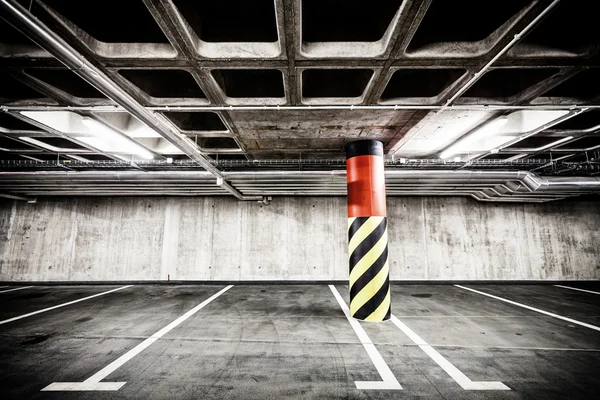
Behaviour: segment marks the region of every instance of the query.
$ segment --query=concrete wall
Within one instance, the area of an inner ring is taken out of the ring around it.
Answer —
[[[275,198],[270,206],[227,198],[96,198],[40,199],[37,204],[8,201],[0,202],[0,281],[95,281],[134,280],[179,280],[347,280],[346,198]],[[391,278],[395,280],[421,280],[600,279],[600,203],[568,201],[532,205],[480,203],[467,198],[388,198]]]

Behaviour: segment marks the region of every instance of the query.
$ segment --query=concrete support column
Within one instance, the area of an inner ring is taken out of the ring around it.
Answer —
[[[388,248],[385,183],[383,153],[383,146],[381,142],[372,140],[349,142],[346,151],[348,202],[349,258],[350,313],[355,319],[370,321],[379,321],[389,320],[391,313],[391,305],[389,279]]]

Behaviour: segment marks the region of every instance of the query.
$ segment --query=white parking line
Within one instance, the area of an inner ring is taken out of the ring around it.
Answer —
[[[133,286],[134,285],[129,285],[107,291],[97,294],[82,298],[72,301],[54,306],[32,312],[19,316],[4,320],[0,321],[0,325],[8,323],[25,318],[52,310],[70,305],[90,299],[114,292],[120,290]]]
[[[554,286],[562,288],[574,290],[584,292],[593,294],[600,295],[600,292],[596,292],[594,291],[577,288],[567,286],[559,285],[554,285]]]
[[[377,389],[398,390],[402,389],[402,387],[373,343],[358,321],[350,317],[349,309],[334,285],[329,285],[330,288],[350,324],[354,330],[361,343],[367,352],[383,381],[355,381],[356,389]]]
[[[598,331],[600,331],[600,327],[586,323],[566,317],[533,307],[500,297],[459,285],[453,285],[460,288],[466,290],[499,300],[507,303],[527,309],[536,312],[553,317],[559,319],[575,324],[582,326]]]
[[[55,382],[42,389],[42,391],[115,391],[120,389],[127,382],[100,382],[105,378],[159,339],[203,308],[228,290],[234,286],[229,285],[204,301],[175,320],[149,337],[129,351],[84,381],[82,382]]]
[[[33,287],[34,286],[26,286],[24,287],[20,287],[6,290],[0,291],[0,293],[12,292],[13,291],[21,290]]]
[[[472,381],[457,368],[413,331],[396,317],[392,315],[390,320],[417,345],[451,377],[465,390],[512,390],[500,381]]]

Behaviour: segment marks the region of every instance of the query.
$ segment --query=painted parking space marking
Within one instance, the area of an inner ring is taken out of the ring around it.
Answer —
[[[170,331],[195,314],[214,300],[233,287],[233,285],[229,285],[207,299],[198,305],[176,319],[115,360],[82,382],[55,382],[42,389],[42,391],[117,391],[128,382],[100,382],[105,378],[148,347]]]
[[[592,294],[600,295],[600,292],[599,292],[588,290],[577,288],[572,287],[568,286],[560,285],[554,285],[554,286],[567,289],[584,292]]]
[[[46,312],[67,306],[84,301],[97,297],[118,291],[127,288],[134,286],[132,285],[125,286],[114,289],[93,295],[82,298],[50,307],[39,310],[25,314],[15,317],[0,321],[0,325],[12,322]]]
[[[402,387],[385,361],[363,328],[357,320],[350,317],[350,312],[348,307],[337,290],[333,285],[329,285],[332,292],[350,324],[354,330],[361,343],[365,349],[378,372],[382,380],[380,381],[355,381],[356,389],[373,389],[396,390],[401,390]]]
[[[21,287],[5,290],[0,291],[0,293],[5,293],[20,290],[31,288],[34,286],[23,286],[25,287]]]
[[[498,300],[539,313],[575,324],[591,329],[598,331],[600,331],[600,327],[566,317],[533,307],[504,298],[480,291],[473,289],[460,285],[453,285],[456,287],[466,290]]]
[[[444,357],[400,320],[392,314],[391,320],[394,324],[397,327],[405,334],[451,377],[465,390],[511,390],[509,387],[498,381],[473,381],[464,374]]]

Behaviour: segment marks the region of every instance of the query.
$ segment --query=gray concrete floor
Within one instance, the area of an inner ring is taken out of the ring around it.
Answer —
[[[596,398],[600,392],[600,332],[595,330],[448,285],[392,285],[392,313],[473,381],[502,381],[511,391],[466,391],[420,348],[391,322],[361,324],[402,387],[401,391],[356,389],[355,381],[378,381],[382,379],[327,285],[241,285],[233,287],[113,372],[104,382],[127,381],[117,392],[44,392],[40,390],[53,382],[81,382],[224,287],[220,285],[151,286],[140,285],[0,325],[0,383],[3,399],[251,399],[312,398],[389,399],[393,398],[502,399]],[[600,326],[600,295],[545,285],[464,285],[472,288],[596,326]],[[37,286],[22,290],[0,293],[0,321],[112,289],[119,286]],[[600,292],[600,284],[587,284],[572,285]],[[347,302],[347,286],[337,285],[339,291]]]

